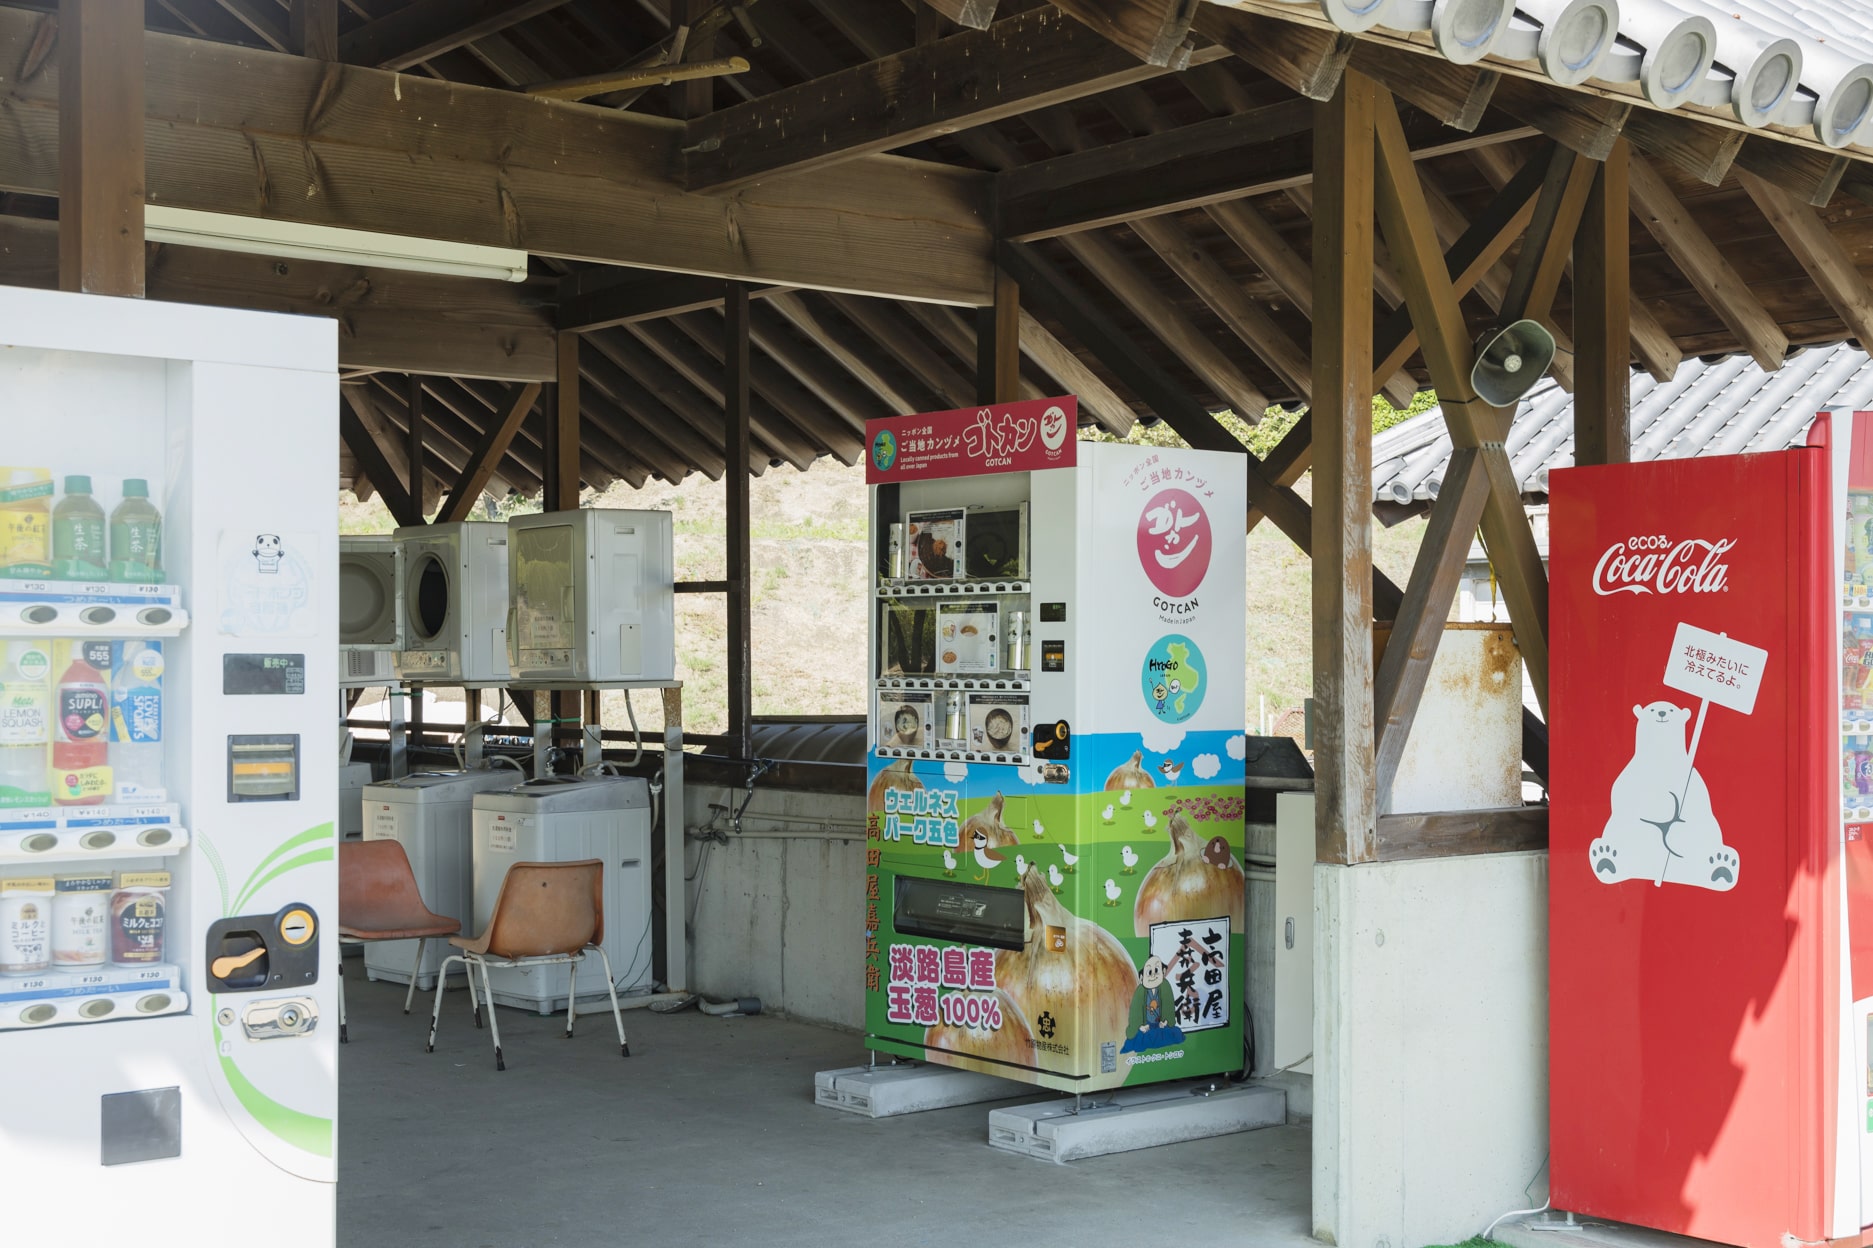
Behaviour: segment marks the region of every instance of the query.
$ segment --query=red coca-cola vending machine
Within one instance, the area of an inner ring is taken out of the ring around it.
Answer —
[[[1755,1248],[1858,1237],[1873,1217],[1873,1071],[1868,1048],[1873,992],[1873,709],[1873,413],[1838,413],[1817,418],[1806,446],[1785,452],[1569,469],[1551,481],[1552,804],[1550,918],[1551,1191],[1554,1208]]]

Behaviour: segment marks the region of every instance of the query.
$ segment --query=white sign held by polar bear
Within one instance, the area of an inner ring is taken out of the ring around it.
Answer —
[[[1635,707],[1634,755],[1612,785],[1610,815],[1600,838],[1589,846],[1589,862],[1597,879],[1609,884],[1630,880],[1682,884],[1715,891],[1733,890],[1740,875],[1740,854],[1725,842],[1704,780],[1694,765],[1710,703],[1751,715],[1768,657],[1766,650],[1682,622],[1677,629],[1663,682],[1669,688],[1695,695],[1701,700],[1688,748],[1685,732],[1689,709],[1661,700]]]

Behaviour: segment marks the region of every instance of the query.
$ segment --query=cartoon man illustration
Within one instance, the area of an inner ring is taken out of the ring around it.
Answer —
[[[1142,1021],[1134,1034],[1123,1045],[1123,1052],[1141,1052],[1173,1046],[1184,1042],[1186,1036],[1173,1020],[1174,1012],[1172,1003],[1166,999],[1166,974],[1163,962],[1155,956],[1150,956],[1140,971],[1139,982],[1142,993]]]
[[[1163,711],[1169,692],[1166,685],[1161,681],[1153,688],[1153,696],[1155,700],[1154,710],[1159,713]]]

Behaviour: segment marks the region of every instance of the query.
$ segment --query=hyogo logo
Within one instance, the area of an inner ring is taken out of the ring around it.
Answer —
[[[871,448],[873,463],[879,471],[888,471],[895,463],[898,452],[897,439],[890,429],[881,429],[874,437]]]
[[[1182,489],[1170,487],[1149,498],[1142,512],[1137,526],[1137,546],[1141,563],[1152,584],[1170,598],[1184,598],[1194,593],[1204,579],[1209,565],[1212,534],[1206,511],[1194,495]]]
[[[1158,639],[1149,649],[1141,673],[1141,686],[1146,706],[1157,719],[1168,724],[1183,723],[1196,714],[1207,692],[1207,664],[1195,640],[1181,634],[1169,634]]]
[[[1736,539],[1691,539],[1677,540],[1661,535],[1630,537],[1607,548],[1595,566],[1592,588],[1597,596],[1610,596],[1618,593],[1653,594],[1718,593],[1727,591],[1728,564],[1722,557],[1738,545]]]

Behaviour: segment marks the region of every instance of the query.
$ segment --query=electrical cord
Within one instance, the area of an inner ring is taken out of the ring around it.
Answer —
[[[632,953],[630,963],[625,973],[621,976],[615,977],[613,981],[614,990],[631,982],[637,966],[638,955],[650,933],[654,923],[654,917],[647,917],[646,924],[637,944]]]
[[[1489,1224],[1480,1238],[1490,1240],[1497,1226],[1510,1218],[1535,1215],[1547,1211],[1551,1208],[1552,1200],[1551,1196],[1538,1207],[1526,1209],[1515,1210],[1502,1214]],[[1530,1196],[1530,1190],[1548,1165],[1551,1157],[1551,1153],[1544,1155],[1543,1160],[1524,1189],[1525,1198]]]

